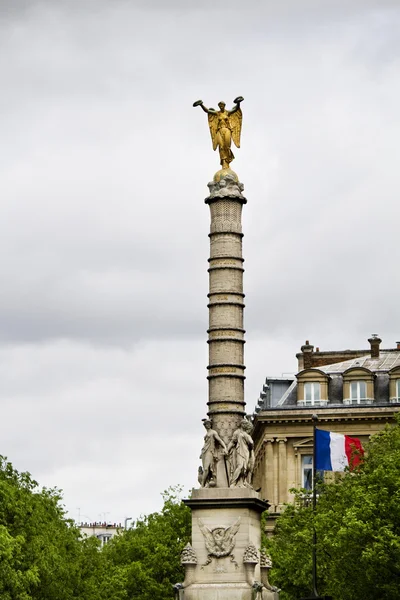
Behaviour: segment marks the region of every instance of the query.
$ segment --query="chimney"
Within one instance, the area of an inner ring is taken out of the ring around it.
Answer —
[[[371,338],[367,339],[370,343],[371,349],[371,358],[379,358],[380,352],[380,344],[382,341],[378,336],[377,334],[372,334]]]
[[[309,344],[309,340],[306,340],[305,345],[301,346],[301,351],[303,354],[303,368],[305,369],[312,368],[313,364],[313,354],[314,346]]]

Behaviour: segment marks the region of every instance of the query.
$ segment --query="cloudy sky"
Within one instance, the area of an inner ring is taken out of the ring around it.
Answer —
[[[182,0],[0,0],[0,170],[1,209],[0,380],[0,451],[20,470],[29,470],[42,485],[62,487],[66,505],[74,519],[118,521],[160,508],[160,493],[170,485],[195,486],[203,433],[201,421],[206,412],[208,207],[203,203],[211,177],[219,167],[217,153],[213,153],[204,112],[191,106],[199,97],[209,106],[244,95],[242,145],[232,166],[243,181],[248,202],[244,210],[245,254],[247,401],[251,413],[266,375],[279,375],[296,370],[295,354],[307,338],[322,349],[366,348],[370,333],[380,333],[384,347],[393,347],[400,337],[399,292],[400,5],[397,0],[234,0],[228,3]]]

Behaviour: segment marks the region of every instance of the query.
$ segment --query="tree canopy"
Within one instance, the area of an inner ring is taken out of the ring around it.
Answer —
[[[102,549],[97,538],[82,538],[79,530],[72,521],[66,518],[60,489],[40,489],[29,473],[20,473],[4,458],[0,456],[0,599],[5,600],[129,600],[136,598],[143,600],[163,600],[174,597],[172,585],[183,579],[183,571],[180,564],[180,553],[190,538],[190,511],[179,499],[180,488],[171,488],[163,494],[164,505],[161,511],[142,517],[136,521],[131,529],[121,532]]]
[[[180,555],[183,548],[190,540],[191,530],[191,511],[181,501],[179,496],[180,488],[170,488],[163,494],[164,504],[161,511],[142,517],[135,522],[132,527],[122,535],[114,538],[106,546],[103,551],[108,567],[109,576],[119,577],[119,589],[117,595],[107,596],[113,600],[121,600],[125,598],[147,600],[163,600],[173,597],[172,585],[183,580],[184,573],[180,563]]]
[[[66,519],[64,509],[61,504],[61,495],[58,489],[39,489],[36,481],[32,479],[29,473],[19,473],[4,457],[0,457],[0,597],[4,600],[29,600],[33,599],[66,600],[79,597],[83,599],[98,600],[89,592],[91,585],[90,578],[92,569],[86,570],[91,563],[97,564],[99,560],[98,545],[95,540],[81,540],[79,531],[70,520]]]
[[[367,448],[367,454],[363,462],[356,470],[337,477],[335,483],[320,484],[316,513],[314,517],[310,503],[304,502],[304,495],[298,492],[295,505],[288,505],[277,523],[276,534],[268,544],[274,563],[272,578],[275,584],[282,588],[281,600],[295,600],[311,595],[312,534],[314,524],[317,535],[318,583],[319,593],[332,595],[337,600],[353,600],[358,597],[367,600],[397,600],[400,596],[400,418],[397,418],[395,425],[386,427],[383,431],[372,438]]]

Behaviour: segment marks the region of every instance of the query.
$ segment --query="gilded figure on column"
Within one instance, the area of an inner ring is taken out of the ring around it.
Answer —
[[[225,102],[218,102],[219,110],[205,107],[202,100],[196,101],[192,106],[200,106],[207,113],[213,148],[214,150],[219,149],[220,163],[223,169],[228,169],[234,157],[231,147],[232,139],[236,147],[240,148],[240,140],[242,124],[242,113],[240,105],[244,98],[240,96],[233,101],[235,105],[231,110],[227,110]]]

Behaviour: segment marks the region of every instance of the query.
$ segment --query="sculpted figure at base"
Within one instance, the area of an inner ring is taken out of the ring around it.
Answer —
[[[208,121],[214,150],[219,149],[220,159],[220,163],[223,169],[229,169],[229,165],[234,158],[231,148],[231,144],[232,140],[239,149],[242,123],[242,112],[239,104],[243,101],[243,97],[238,96],[234,101],[235,106],[230,110],[226,110],[226,104],[222,101],[218,103],[219,109],[218,111],[212,108],[206,108],[201,100],[196,101],[192,106],[200,106],[208,115]]]
[[[223,454],[227,454],[227,448],[225,443],[215,430],[212,428],[212,424],[210,420],[206,419],[203,422],[207,434],[204,437],[204,444],[199,458],[202,460],[202,467],[199,468],[199,482],[202,487],[216,487],[216,463],[218,460],[218,446],[222,447]]]
[[[255,460],[254,453],[254,442],[250,435],[252,428],[251,423],[245,419],[243,419],[238,429],[236,429],[230,442],[227,449],[231,468],[230,487],[248,487],[252,488],[251,484]]]

